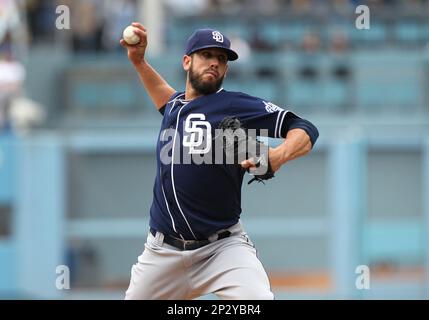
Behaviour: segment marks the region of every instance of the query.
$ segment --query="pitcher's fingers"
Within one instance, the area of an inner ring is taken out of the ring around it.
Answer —
[[[140,29],[136,29],[132,31],[135,32],[133,33],[140,37],[140,39],[146,39],[147,37],[147,33],[144,31]]]
[[[136,45],[131,45],[127,43],[126,42],[124,39],[121,39],[120,42],[121,45],[128,50],[130,50],[132,53],[134,49],[135,51]]]
[[[120,44],[124,47],[128,49],[132,47],[128,44],[127,43],[124,39],[120,39]]]
[[[253,167],[256,167],[253,161],[251,160],[253,159],[249,159],[245,160],[241,162],[241,166],[246,169]]]
[[[147,31],[145,27],[139,23],[137,22],[133,22],[131,25],[143,31]]]

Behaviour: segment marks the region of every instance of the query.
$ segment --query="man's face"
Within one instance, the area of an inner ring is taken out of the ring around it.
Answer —
[[[188,73],[188,79],[194,89],[199,93],[205,95],[214,93],[220,89],[227,69],[227,55],[224,50],[213,48],[199,50],[190,56],[184,56],[184,68]]]

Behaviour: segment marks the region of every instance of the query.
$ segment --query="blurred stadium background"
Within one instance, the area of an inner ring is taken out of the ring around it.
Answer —
[[[194,29],[206,26],[217,28],[231,37],[242,58],[231,66],[223,87],[262,97],[312,120],[320,129],[320,139],[311,155],[286,165],[274,180],[262,185],[243,186],[243,222],[255,242],[278,299],[429,299],[429,1],[381,0],[375,1],[317,0],[69,0],[0,0],[0,298],[59,299],[122,299],[129,280],[131,267],[142,250],[146,235],[155,169],[155,144],[161,116],[157,114],[119,43],[123,28],[132,21],[140,21],[149,28],[149,62],[177,89],[183,89],[185,77],[181,69],[182,47]],[[68,265],[71,273],[70,290],[58,290],[55,285],[57,265]],[[369,5],[370,13],[370,30],[357,30],[355,7],[360,4]],[[64,4],[71,9],[70,29],[56,30],[57,6]],[[359,264],[370,267],[370,290],[358,290],[355,285]]]

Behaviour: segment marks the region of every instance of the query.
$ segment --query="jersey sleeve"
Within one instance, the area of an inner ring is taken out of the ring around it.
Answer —
[[[242,121],[244,126],[248,129],[255,129],[259,132],[263,133],[262,129],[268,130],[268,136],[272,138],[285,138],[287,134],[291,129],[300,128],[307,132],[313,145],[318,137],[318,133],[317,129],[310,121],[303,119],[289,110],[286,110],[278,106],[271,102],[242,93],[237,93],[231,100],[231,111]]]

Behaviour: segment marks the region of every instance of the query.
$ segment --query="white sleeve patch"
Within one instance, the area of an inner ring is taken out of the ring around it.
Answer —
[[[265,105],[265,109],[268,113],[272,113],[276,112],[285,111],[282,108],[270,102],[263,101],[264,105]]]

